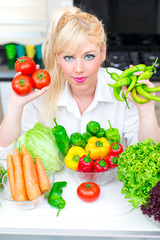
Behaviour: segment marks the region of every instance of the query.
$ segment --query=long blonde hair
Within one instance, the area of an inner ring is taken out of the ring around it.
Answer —
[[[86,12],[82,12],[79,8],[75,7],[69,7],[67,8],[61,9],[54,14],[51,25],[50,25],[47,38],[42,47],[43,56],[43,60],[46,70],[50,73],[51,77],[51,84],[50,88],[47,92],[43,98],[41,109],[41,121],[43,125],[48,125],[52,127],[53,119],[57,114],[57,106],[59,98],[64,88],[66,81],[63,73],[60,66],[57,62],[57,54],[59,54],[66,50],[70,50],[71,53],[74,54],[80,49],[87,40],[94,43],[99,46],[102,51],[106,43],[106,36],[103,25],[96,17]]]

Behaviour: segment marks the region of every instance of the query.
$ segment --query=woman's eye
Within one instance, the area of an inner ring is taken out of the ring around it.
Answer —
[[[86,60],[91,60],[95,58],[95,55],[91,54],[87,54],[85,57]]]
[[[65,61],[69,61],[73,60],[73,56],[64,56]]]

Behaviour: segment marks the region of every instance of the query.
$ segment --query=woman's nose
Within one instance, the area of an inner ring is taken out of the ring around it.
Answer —
[[[84,65],[81,59],[76,59],[75,67],[75,71],[78,73],[80,73],[84,71]]]

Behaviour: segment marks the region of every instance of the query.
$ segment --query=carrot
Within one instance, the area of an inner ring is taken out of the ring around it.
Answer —
[[[40,188],[43,193],[44,193],[49,190],[51,186],[50,187],[50,182],[48,176],[42,163],[39,157],[37,157],[35,158],[36,166],[37,170],[40,184]]]
[[[23,168],[25,181],[27,194],[30,201],[31,201],[38,197],[42,195],[41,191],[37,183],[34,175],[33,169],[32,165],[33,166],[32,162],[33,160],[29,154],[25,154],[23,157]]]
[[[39,180],[37,170],[33,160],[33,158],[31,162],[33,170],[33,172],[37,183],[39,186]],[[26,155],[24,154],[29,154],[31,158],[32,158],[30,153],[27,148],[26,148],[24,144],[21,145],[22,156]]]
[[[26,192],[24,177],[23,173],[22,160],[22,156],[20,150],[16,148],[15,150],[14,148],[13,157],[13,161],[15,169],[15,185],[16,193],[15,197],[16,201],[27,201],[28,199]]]
[[[30,154],[30,153],[27,148],[26,148],[24,144],[21,145],[22,156],[24,156],[26,154]]]
[[[15,201],[16,199],[16,195],[15,180],[15,170],[13,162],[13,158],[11,154],[8,154],[7,157],[7,166],[8,178],[10,187],[10,191],[12,199]]]

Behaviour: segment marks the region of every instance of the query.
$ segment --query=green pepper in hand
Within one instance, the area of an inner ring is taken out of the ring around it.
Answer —
[[[106,137],[109,142],[112,143],[115,141],[119,143],[121,142],[120,136],[119,132],[117,128],[113,128],[110,122],[110,120],[108,120],[110,128],[106,130]]]
[[[94,135],[98,132],[100,128],[100,124],[98,122],[94,121],[90,121],[87,125],[86,127],[86,131],[89,132]]]
[[[65,207],[66,203],[64,199],[63,199],[61,195],[62,193],[62,188],[67,186],[67,182],[66,181],[62,181],[60,182],[55,182],[52,187],[48,198],[48,203],[53,207],[55,207],[59,209],[57,213],[57,217],[58,216],[62,208],[63,209]]]
[[[72,133],[70,137],[70,139],[71,143],[75,146],[79,146],[80,147],[85,148],[85,147],[87,143],[86,141],[81,134],[82,133],[76,132],[74,133]]]
[[[53,129],[52,127],[52,132],[55,137],[56,142],[59,149],[61,153],[65,156],[66,156],[68,151],[71,146],[71,143],[66,131],[64,127],[60,125],[57,124],[56,119],[55,117],[54,120],[54,121],[56,125]]]

